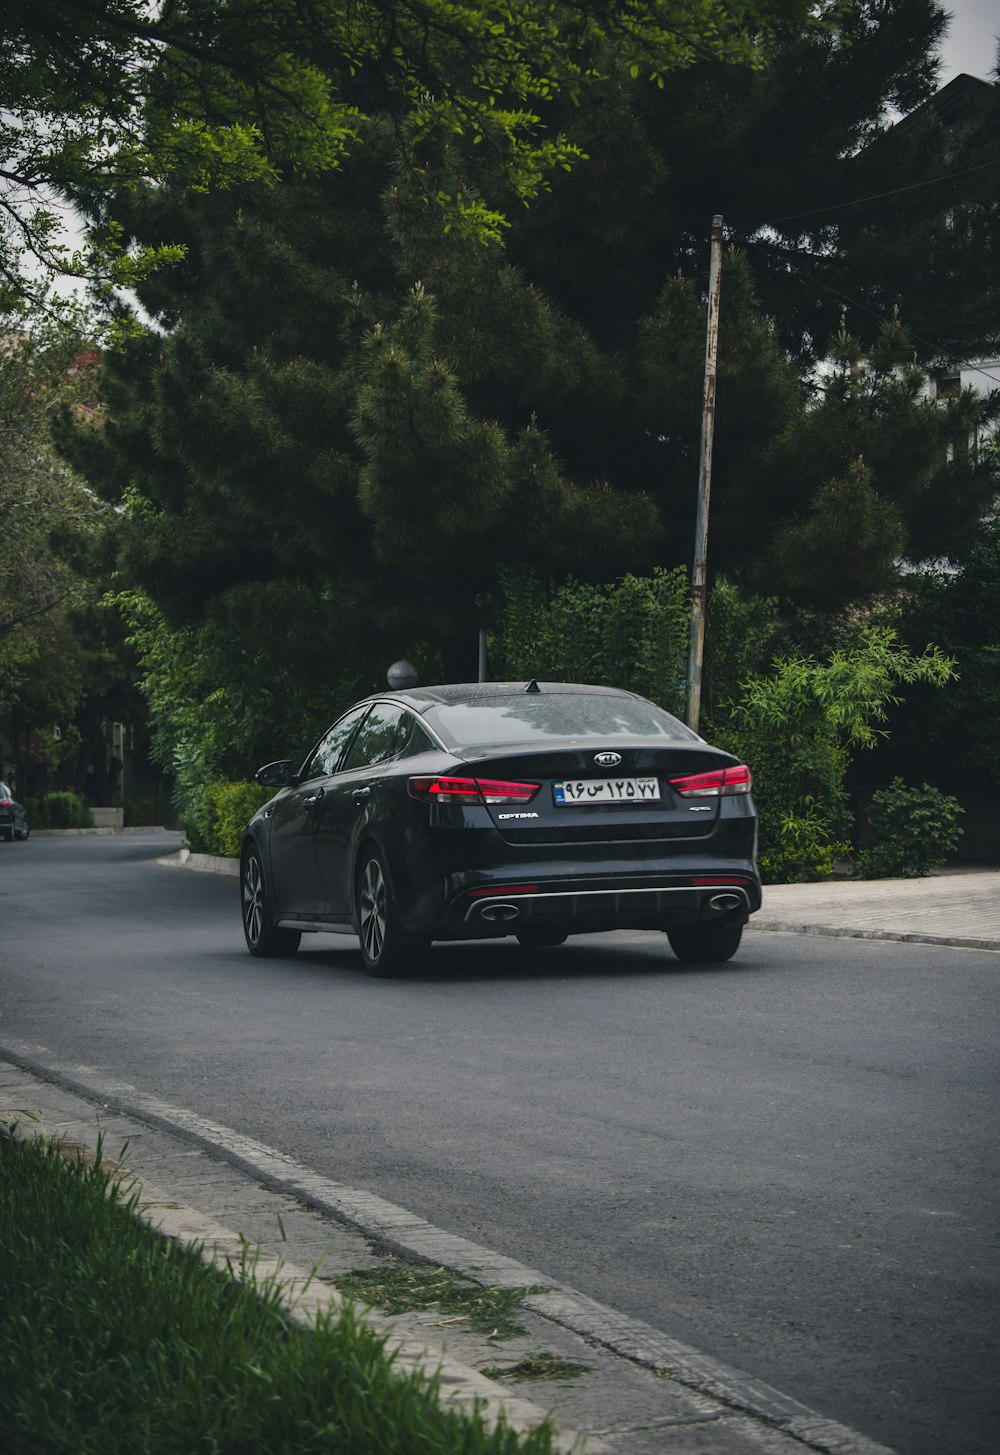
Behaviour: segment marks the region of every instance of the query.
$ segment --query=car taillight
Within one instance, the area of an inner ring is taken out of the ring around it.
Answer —
[[[0,808],[8,809],[13,807],[13,803],[11,799],[0,799]]]
[[[529,802],[539,790],[539,784],[447,776],[413,777],[408,780],[408,790],[411,796],[426,802],[481,803],[496,804]]]
[[[752,780],[749,768],[743,764],[705,773],[688,776],[670,780],[670,785],[680,796],[723,796],[745,794],[751,792]]]

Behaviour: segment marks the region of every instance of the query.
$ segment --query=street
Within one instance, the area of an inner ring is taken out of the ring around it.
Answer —
[[[926,945],[749,932],[735,961],[716,969],[681,967],[658,935],[603,935],[534,954],[511,943],[436,946],[427,973],[411,981],[367,979],[354,940],[312,936],[292,960],[254,961],[243,947],[236,880],[157,865],[180,840],[154,835],[34,837],[25,845],[0,845],[0,1055],[15,1042],[51,1050],[268,1143],[327,1176],[376,1192],[442,1227],[515,1257],[770,1383],[904,1455],[984,1455],[995,1448],[998,1424],[997,1027],[1000,955]]]

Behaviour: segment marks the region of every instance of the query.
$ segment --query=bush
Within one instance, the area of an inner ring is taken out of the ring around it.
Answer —
[[[125,796],[122,801],[124,826],[163,826],[173,823],[174,813],[168,802],[159,798],[138,796]]]
[[[53,829],[86,828],[91,827],[90,804],[86,798],[69,791],[59,791],[48,794],[40,803],[40,818],[34,826]]]
[[[964,811],[954,798],[925,783],[919,788],[908,788],[898,776],[888,787],[874,793],[869,812],[869,819],[875,838],[873,846],[861,850],[855,871],[858,878],[921,877],[943,864],[956,849],[962,832],[957,818]]]
[[[844,785],[851,749],[869,749],[883,737],[888,705],[899,701],[898,684],[925,681],[940,685],[952,676],[952,662],[932,646],[917,657],[899,645],[894,632],[885,628],[864,629],[854,645],[833,651],[825,662],[803,654],[775,658],[770,674],[750,673],[741,684],[741,695],[718,732],[719,745],[730,749],[748,763],[754,776],[754,794],[759,817],[761,871],[767,883],[829,878],[836,859],[846,852],[850,819]]]
[[[580,682],[619,687],[646,696],[675,714],[683,714],[690,614],[689,592],[684,567],[668,571],[656,568],[649,577],[625,576],[611,584],[595,585],[571,580],[549,590],[528,568],[500,571],[504,605],[489,641],[491,676],[501,680],[531,679]]]
[[[192,851],[228,857],[238,857],[246,824],[256,810],[274,796],[274,791],[253,783],[216,781],[203,785],[190,795],[180,820]]]

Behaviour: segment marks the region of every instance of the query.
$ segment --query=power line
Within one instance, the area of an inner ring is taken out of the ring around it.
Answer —
[[[888,323],[888,319],[876,310],[865,304],[848,296],[843,290],[830,285],[788,260],[787,249],[782,249],[785,265],[792,271],[816,287],[828,292],[844,303],[865,313],[883,323]],[[969,363],[939,344],[907,330],[909,337],[970,372],[980,373],[996,387],[1000,381],[980,366]],[[752,242],[743,244],[765,253],[763,245]]]
[[[784,222],[803,219],[864,204],[953,180],[989,169],[1000,163],[1000,155],[992,160],[976,166],[907,185],[888,191],[814,209],[807,211],[764,220],[757,224],[757,228],[777,225]]]

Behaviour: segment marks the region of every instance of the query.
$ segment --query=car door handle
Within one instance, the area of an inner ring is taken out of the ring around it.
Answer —
[[[352,792],[352,799],[359,807],[370,797],[371,791],[371,787],[366,787]]]
[[[304,806],[308,807],[320,801],[324,796],[325,790],[321,787],[312,794],[303,799]]]

